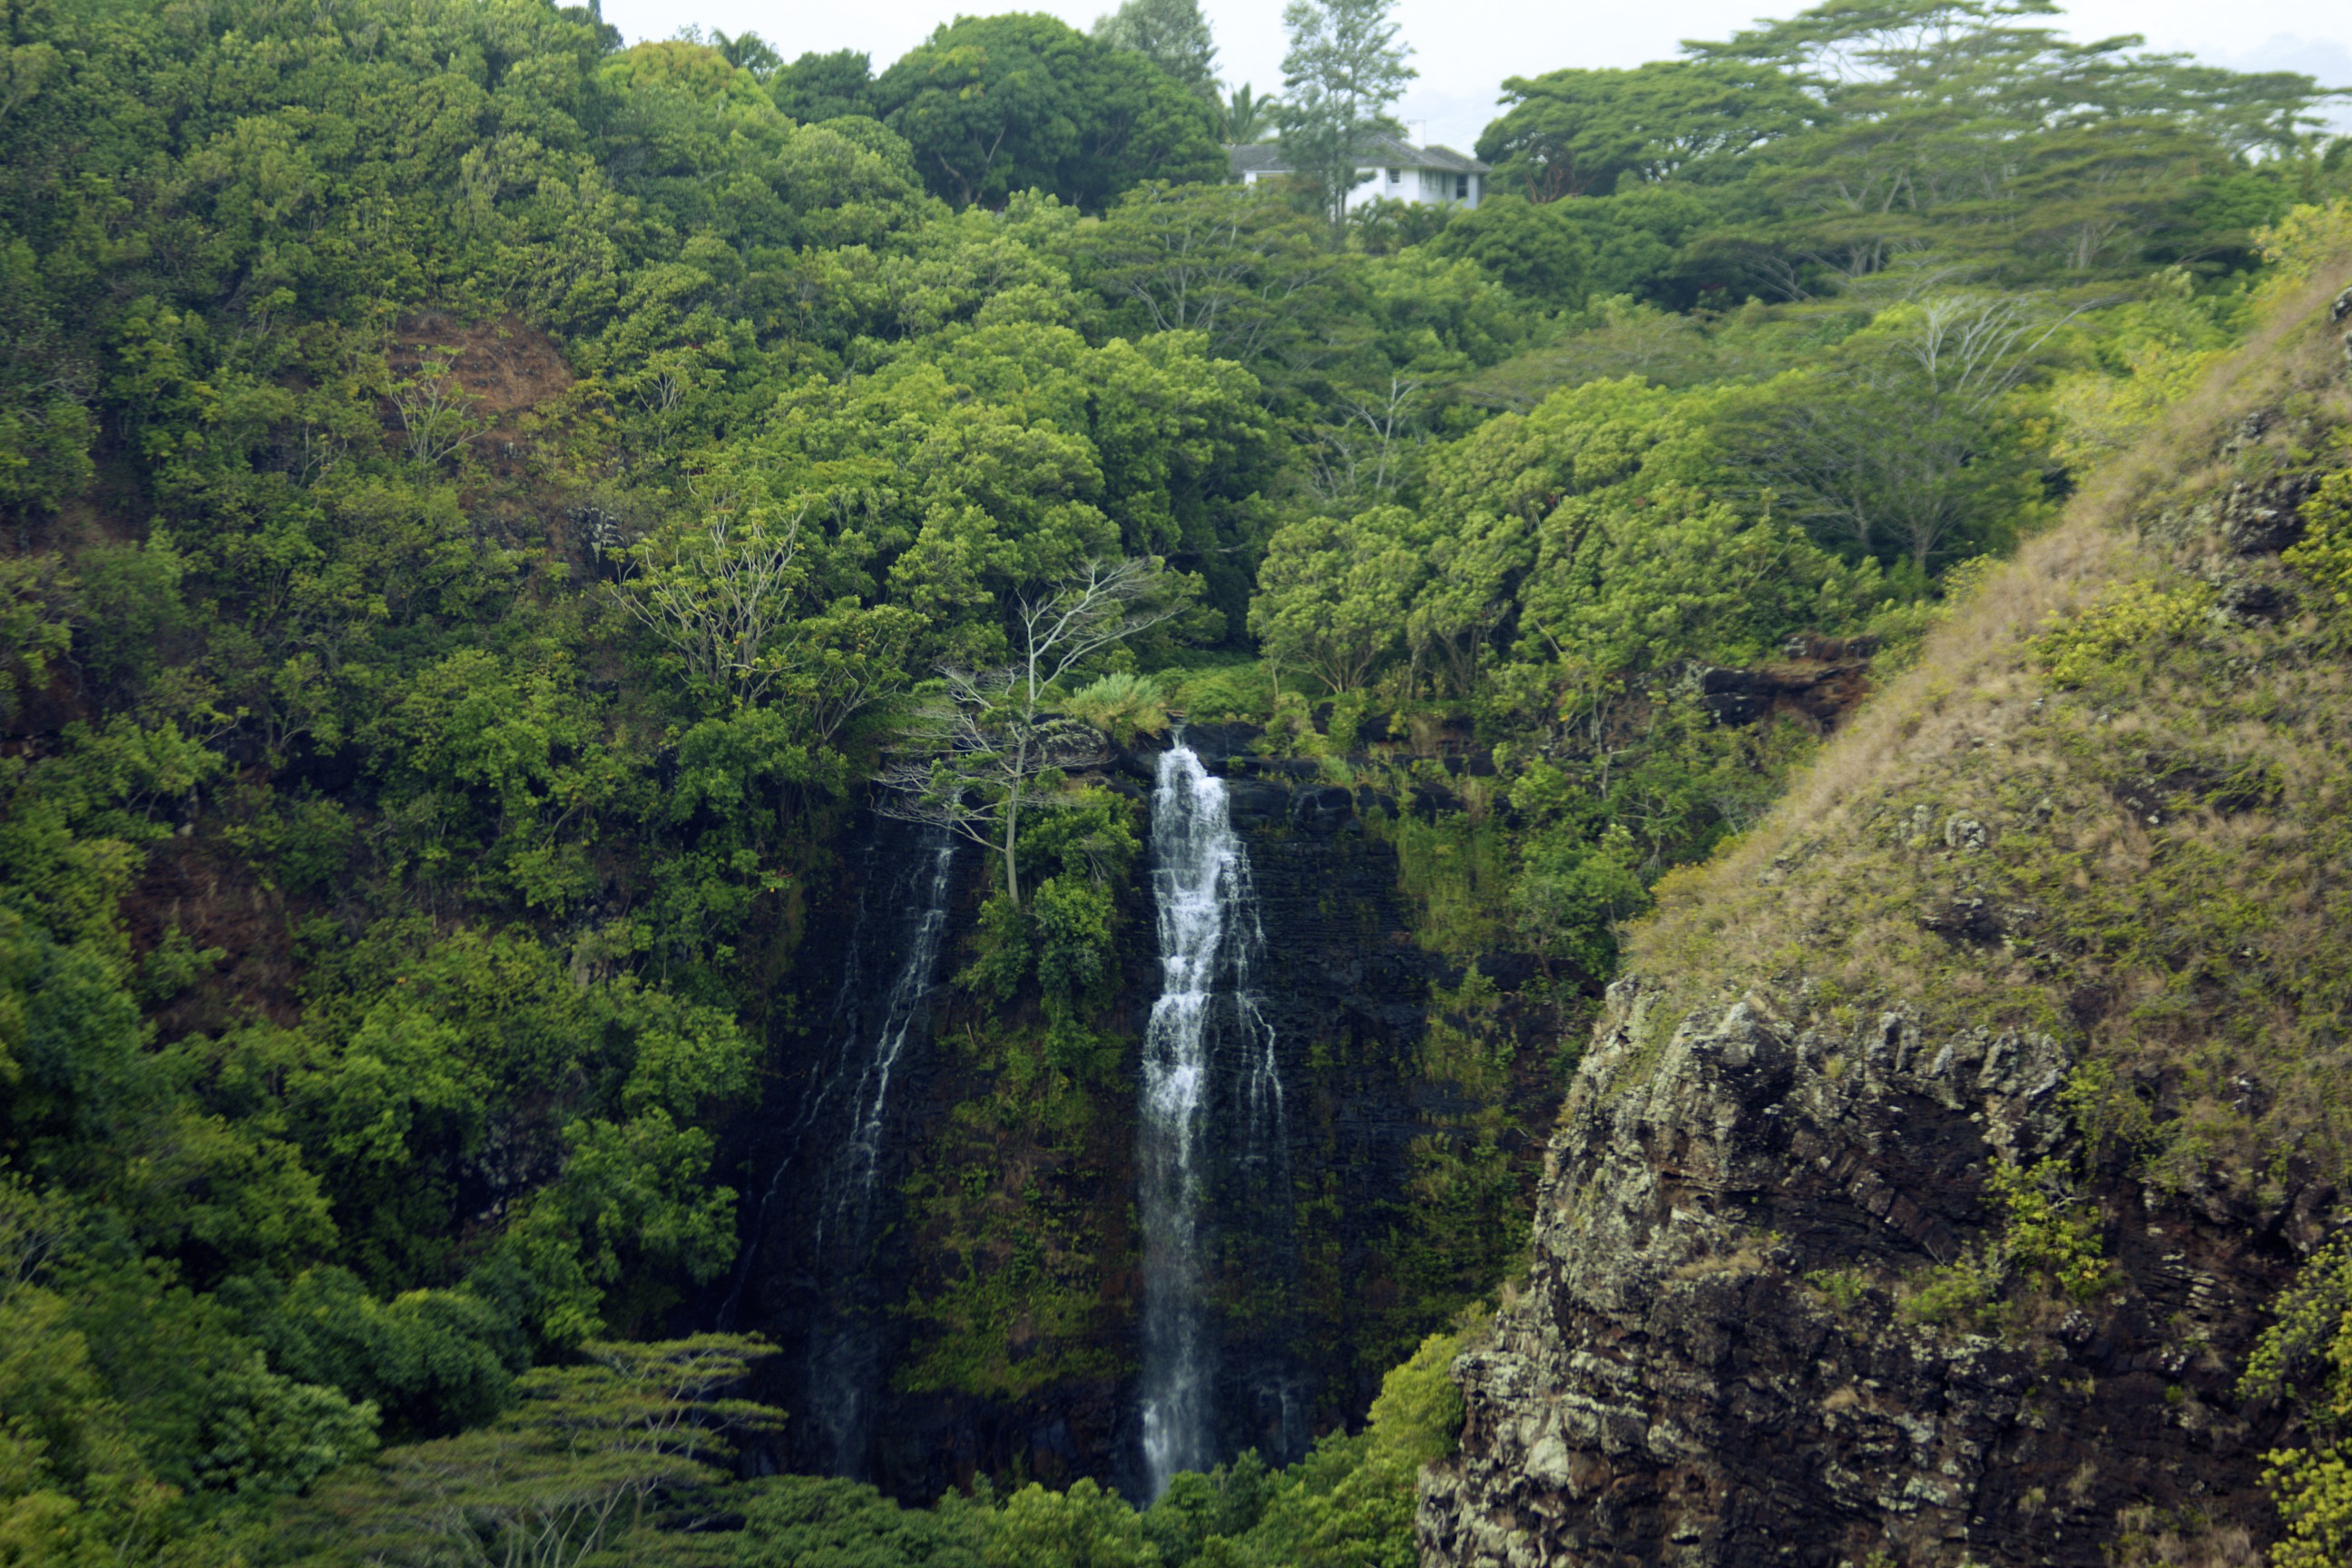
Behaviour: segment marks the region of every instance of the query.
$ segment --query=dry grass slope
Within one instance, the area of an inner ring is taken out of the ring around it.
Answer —
[[[2141,446],[2078,496],[2063,521],[1985,579],[1935,633],[1918,663],[1867,705],[1771,817],[1715,861],[1669,879],[1655,915],[1629,935],[1629,969],[1670,995],[1666,1026],[1685,1009],[1752,988],[1821,1016],[1904,1005],[1932,1027],[2032,1026],[2080,1047],[2076,1112],[2094,1140],[2116,1140],[2164,1186],[2261,1193],[2315,1175],[2352,1190],[2352,618],[2277,558],[2310,477],[2352,466],[2352,374],[2328,306],[2352,277],[2342,250],[2278,288],[2267,327]]]

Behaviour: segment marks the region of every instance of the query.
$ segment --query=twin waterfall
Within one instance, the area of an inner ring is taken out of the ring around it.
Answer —
[[[1208,1470],[1217,1460],[1217,1356],[1209,1296],[1210,1263],[1203,1210],[1227,1172],[1287,1207],[1286,1121],[1272,1032],[1259,1012],[1250,972],[1265,947],[1246,851],[1231,826],[1225,785],[1209,773],[1181,736],[1159,761],[1151,811],[1150,856],[1163,984],[1149,1019],[1143,1052],[1139,1154],[1144,1279],[1140,1393],[1143,1454],[1150,1497],[1156,1500],[1180,1470]]]
[[[1249,857],[1231,823],[1227,790],[1180,736],[1158,760],[1150,825],[1150,865],[1162,981],[1142,1042],[1136,1168],[1142,1247],[1139,1479],[1152,1500],[1179,1471],[1205,1470],[1250,1445],[1279,1462],[1304,1448],[1303,1411],[1287,1344],[1287,1310],[1298,1267],[1284,1089],[1255,976],[1266,955]],[[958,879],[955,838],[937,826],[897,844],[879,830],[866,848],[824,1050],[781,1139],[780,1157],[755,1211],[753,1235],[767,1235],[772,1208],[789,1215],[799,1235],[767,1277],[777,1292],[759,1310],[789,1311],[804,1331],[793,1445],[795,1468],[879,1480],[877,1421],[890,1366],[906,1337],[894,1311],[905,1291],[894,1186],[903,1172],[908,1084],[926,1058]],[[719,1314],[722,1327],[737,1315],[753,1272],[747,1262]]]

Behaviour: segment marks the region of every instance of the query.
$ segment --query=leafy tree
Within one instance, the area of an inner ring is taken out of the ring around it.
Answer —
[[[1089,1479],[1081,1479],[1061,1493],[1033,1484],[1006,1498],[1000,1513],[992,1521],[982,1561],[990,1568],[1027,1568],[1033,1564],[1066,1565],[1069,1568],[1148,1568],[1157,1556],[1144,1536],[1140,1520],[1123,1500]]]
[[[350,1397],[375,1407],[383,1436],[394,1442],[450,1435],[488,1421],[512,1404],[512,1385],[525,1350],[519,1337],[492,1304],[467,1291],[411,1290],[383,1302],[368,1293],[356,1275],[332,1265],[304,1269],[272,1302],[247,1301],[245,1311],[277,1368],[298,1379],[340,1388]],[[268,1287],[247,1279],[239,1294],[260,1294]]]
[[[1285,96],[1277,116],[1282,150],[1290,168],[1302,179],[1314,207],[1336,226],[1342,220],[1348,194],[1358,182],[1359,145],[1368,132],[1401,130],[1387,112],[1417,73],[1405,63],[1411,46],[1400,43],[1389,0],[1289,0],[1283,16],[1290,44],[1284,61]]]
[[[1540,204],[1571,196],[1611,195],[1626,176],[1648,184],[1673,177],[1704,177],[1709,169],[1804,127],[1820,115],[1818,106],[1789,78],[1738,60],[1655,62],[1627,70],[1566,69],[1534,78],[1511,77],[1503,83],[1504,115],[1487,127],[1477,142],[1477,156],[1496,165],[1493,180],[1501,186],[1517,183],[1528,199]]]
[[[1337,694],[1359,689],[1402,641],[1407,608],[1422,572],[1416,519],[1403,508],[1387,505],[1348,520],[1309,519],[1286,525],[1273,536],[1260,575],[1261,589],[1251,611],[1251,628],[1272,657],[1307,665]]]
[[[922,176],[935,193],[959,205],[1000,205],[1015,192],[1035,187],[1087,210],[1100,210],[1126,190],[1150,177],[1182,182],[1222,178],[1226,165],[1204,105],[1137,53],[1097,41],[1046,16],[1011,16],[991,18],[959,18],[880,75],[873,87],[874,101],[884,121],[911,144]]]
[[[1097,19],[1092,35],[1102,43],[1142,54],[1171,79],[1213,107],[1221,109],[1215,64],[1216,51],[1212,33],[1196,0],[1123,0],[1118,9]]]
[[[873,93],[874,81],[868,55],[843,49],[827,55],[806,53],[769,78],[768,87],[780,110],[806,125],[853,115],[877,118]]]

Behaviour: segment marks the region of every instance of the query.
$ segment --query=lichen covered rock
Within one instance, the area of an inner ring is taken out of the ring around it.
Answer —
[[[1896,1013],[1844,1026],[1789,1017],[1761,995],[1675,1016],[1637,983],[1614,987],[1551,1147],[1528,1287],[1454,1366],[1467,1405],[1461,1457],[1424,1477],[1418,1524],[1424,1562],[1490,1568],[1560,1564],[1863,1564],[1876,1552],[1903,1563],[2101,1563],[2119,1512],[2257,1516],[2259,1456],[2275,1423],[2235,1401],[2232,1371],[2284,1266],[2256,1229],[2152,1219],[2135,1194],[2107,1196],[2116,1268],[2091,1301],[2049,1300],[1990,1334],[1921,1320],[1920,1288],[1970,1258],[1970,1237],[1996,1221],[1986,1182],[1995,1163],[2028,1168],[2069,1143],[2068,1054],[2050,1035],[2016,1031],[1929,1038]]]

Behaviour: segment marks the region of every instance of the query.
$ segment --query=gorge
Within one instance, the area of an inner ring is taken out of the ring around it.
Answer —
[[[1496,58],[1493,118],[1454,187],[1349,184],[1415,68],[1394,0],[1296,0],[1284,83],[1231,84],[1195,0],[1123,0],[1090,31],[1042,13],[948,16],[896,60],[707,29],[629,38],[612,7],[535,0],[16,0],[0,47],[0,1563],[16,1568],[2341,1568],[2352,1536],[2352,147],[2324,83],[2075,33],[2053,0],[1840,0],[1632,66]]]

